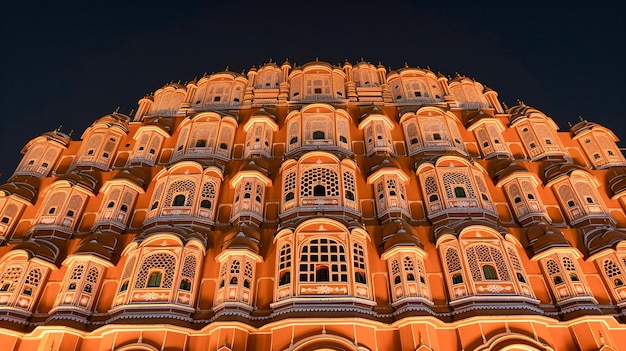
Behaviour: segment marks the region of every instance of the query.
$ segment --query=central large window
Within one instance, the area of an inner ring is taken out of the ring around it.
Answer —
[[[345,253],[344,247],[333,239],[320,238],[311,240],[307,245],[303,246],[300,256],[299,272],[299,278],[300,282],[348,282],[348,264]]]

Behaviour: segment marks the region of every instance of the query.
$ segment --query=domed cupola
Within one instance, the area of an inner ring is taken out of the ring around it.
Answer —
[[[533,255],[537,255],[549,249],[563,247],[571,247],[571,245],[560,230],[553,226],[546,223],[536,223],[526,229],[526,235]]]

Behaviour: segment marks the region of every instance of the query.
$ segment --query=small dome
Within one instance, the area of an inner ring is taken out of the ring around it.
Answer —
[[[91,171],[84,171],[78,170],[70,173],[64,174],[57,179],[67,181],[71,184],[81,185],[85,188],[90,190],[92,193],[96,193],[100,185],[99,180],[94,176],[99,176],[99,172],[93,172],[93,176]]]
[[[423,248],[423,245],[417,236],[416,231],[414,228],[403,220],[398,219],[387,224],[383,229],[383,247],[385,251],[398,246],[407,247],[416,247]]]
[[[563,233],[556,228],[546,223],[539,223],[529,227],[526,231],[526,235],[531,246],[530,248],[535,255],[550,248],[559,247],[570,247],[571,245],[564,236]]]
[[[401,170],[402,168],[400,162],[394,157],[390,155],[376,155],[369,158],[368,161],[368,166],[369,170],[368,172],[368,176],[383,168],[395,168]]]
[[[597,253],[605,249],[611,248],[615,249],[616,245],[623,241],[626,241],[626,232],[612,228],[600,228],[587,233],[584,235],[585,239],[585,244],[588,250],[590,255]]]
[[[259,253],[260,246],[259,242],[261,235],[258,227],[244,223],[241,223],[225,234],[222,250],[233,249],[245,249],[257,254]]]
[[[37,238],[37,232],[33,232],[30,240],[22,242],[16,245],[12,250],[22,250],[28,253],[29,258],[36,257],[48,262],[49,262],[58,266],[57,261],[60,257],[60,249],[61,243],[54,243],[46,239],[41,238]]]
[[[582,120],[581,118],[581,121],[572,126],[571,126],[570,130],[572,134],[574,136],[581,133],[581,132],[593,129],[595,127],[602,127],[598,124],[593,122],[589,122],[586,120]]]
[[[570,163],[566,162],[562,162],[560,163],[554,163],[549,165],[545,168],[543,173],[544,179],[544,183],[548,183],[554,179],[560,176],[564,175],[568,175],[572,172],[576,170],[584,170],[584,168],[575,164]]]
[[[40,179],[36,177],[30,176],[25,176],[23,177],[13,177],[10,182],[0,185],[0,192],[3,192],[6,196],[13,195],[17,196],[24,199],[28,201],[32,204],[34,199],[35,199],[39,188],[39,183]]]
[[[608,180],[608,185],[611,191],[611,195],[614,196],[622,193],[626,191],[626,171],[622,169],[618,171],[614,171],[614,176]]]
[[[522,103],[519,104],[510,108],[506,111],[509,115],[509,123],[513,123],[517,120],[521,118],[527,118],[530,111],[529,110],[533,109],[533,108]]]
[[[490,168],[493,172],[496,181],[502,180],[506,178],[512,174],[519,172],[529,172],[524,166],[519,163],[505,159],[502,160],[497,160],[493,162]]]
[[[84,238],[77,247],[73,254],[78,255],[93,255],[104,259],[107,261],[115,264],[115,260],[119,255],[123,243],[118,240],[116,234],[105,232],[103,233],[94,233]]]

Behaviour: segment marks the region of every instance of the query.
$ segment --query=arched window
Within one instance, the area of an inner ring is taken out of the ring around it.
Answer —
[[[486,280],[498,280],[498,276],[495,269],[492,265],[487,264],[482,266],[483,274]]]
[[[186,199],[184,195],[180,194],[179,194],[175,196],[173,201],[172,206],[183,206],[185,205],[185,201]]]
[[[187,278],[183,278],[180,283],[180,290],[189,291],[191,290],[191,280]]]
[[[325,196],[326,194],[326,187],[322,185],[318,184],[319,185],[315,185],[313,189],[313,195],[316,196]]]
[[[455,197],[460,198],[466,198],[467,196],[464,188],[462,187],[458,186],[454,188],[454,191]]]
[[[159,270],[157,271],[153,271],[149,273],[147,287],[160,287],[163,274],[163,272]]]

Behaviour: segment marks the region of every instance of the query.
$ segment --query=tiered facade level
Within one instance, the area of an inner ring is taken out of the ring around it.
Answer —
[[[560,132],[551,117],[522,103],[508,109],[499,102],[496,92],[467,77],[446,78],[427,69],[405,67],[394,71],[365,62],[336,66],[317,61],[298,66],[270,62],[243,75],[228,71],[212,74],[185,84],[172,83],[139,100],[137,113],[129,116],[116,112],[96,120],[76,141],[58,129],[27,142],[16,171],[0,189],[0,343],[5,350],[433,350],[626,350],[626,162],[612,130],[583,120]]]

